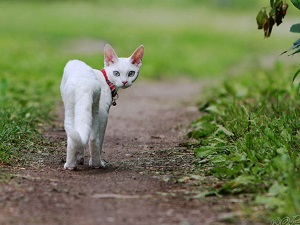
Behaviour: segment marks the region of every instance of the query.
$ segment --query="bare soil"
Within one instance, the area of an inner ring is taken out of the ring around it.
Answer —
[[[87,164],[87,158],[84,166],[79,166],[78,171],[67,171],[63,169],[66,145],[66,137],[63,127],[63,107],[59,107],[57,119],[44,135],[51,145],[42,147],[40,151],[32,153],[27,164],[12,166],[1,166],[2,173],[0,185],[0,224],[12,224],[17,225],[33,224],[56,225],[82,224],[87,225],[137,225],[190,225],[223,224],[230,210],[238,204],[228,198],[211,197],[203,199],[194,197],[213,183],[213,178],[205,177],[194,170],[194,163],[193,152],[179,145],[184,142],[188,126],[191,122],[200,116],[195,103],[201,91],[201,83],[195,83],[188,81],[181,81],[174,83],[167,82],[153,83],[136,83],[132,88],[120,91],[117,106],[111,108],[104,146],[104,159],[110,163],[106,169],[91,169]]]

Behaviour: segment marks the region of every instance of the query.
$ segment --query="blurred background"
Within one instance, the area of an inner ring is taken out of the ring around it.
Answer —
[[[282,153],[291,139],[298,143],[298,137],[299,123],[295,123],[298,117],[297,112],[292,119],[287,112],[295,112],[294,107],[298,107],[292,97],[296,95],[288,90],[294,74],[299,68],[299,56],[279,55],[291,46],[294,41],[298,39],[298,35],[289,32],[290,26],[299,21],[299,11],[288,1],[290,7],[280,27],[274,26],[271,38],[265,39],[262,30],[257,30],[256,15],[261,8],[270,5],[270,0],[0,0],[0,163],[10,163],[12,158],[18,161],[17,153],[42,152],[49,146],[54,149],[53,143],[49,143],[40,135],[45,128],[45,122],[53,122],[53,113],[61,103],[59,88],[64,66],[71,59],[80,59],[94,68],[103,69],[103,47],[107,42],[113,46],[119,57],[128,57],[142,43],[145,47],[143,66],[136,86],[142,80],[146,85],[148,80],[180,82],[183,78],[198,82],[205,82],[206,89],[211,89],[210,84],[225,81],[224,92],[219,88],[213,99],[221,100],[225,112],[237,98],[244,97],[245,107],[236,106],[236,111],[228,111],[224,120],[237,130],[238,137],[243,129],[242,125],[246,120],[248,128],[244,139],[238,138],[238,143],[245,143],[245,153],[240,153],[240,163],[229,173],[226,166],[230,164],[230,169],[237,161],[234,150],[229,156],[227,149],[240,149],[231,146],[224,151],[219,151],[226,160],[226,165],[216,157],[217,163],[222,164],[216,174],[222,170],[230,176],[235,173],[247,176],[240,180],[246,191],[263,189],[261,183],[268,189],[272,184],[271,176],[275,178],[275,187],[270,189],[270,196],[275,196],[280,187],[283,194],[272,201],[266,198],[260,201],[271,205],[270,209],[278,204],[284,212],[292,213],[299,209],[299,192],[293,187],[299,187],[300,178],[294,179],[298,173],[291,169],[300,165],[296,154],[299,149],[298,144],[288,153]],[[257,158],[250,154],[251,163],[243,157],[248,154],[249,139],[258,133],[255,128],[250,134],[248,117],[243,120],[244,108],[250,111],[250,102],[254,110],[253,117],[258,120],[263,108],[267,115],[262,117],[261,125],[262,133],[253,141],[258,147]],[[227,137],[221,140],[219,136],[204,141],[211,144],[209,152],[213,152],[216,145],[231,140]],[[261,168],[279,168],[277,174],[270,170],[270,174],[261,173]],[[288,136],[289,130],[295,130],[295,137]],[[284,148],[277,148],[278,139],[283,143]],[[278,154],[273,166],[266,166]],[[246,78],[234,83],[231,78]],[[217,126],[208,120],[209,128]],[[291,154],[294,158],[291,165],[289,159]],[[296,181],[291,185],[284,180]],[[232,121],[237,121],[238,117],[241,121],[236,122],[237,129]],[[268,148],[276,143],[272,152]],[[289,199],[288,207],[282,203]],[[269,111],[260,105],[271,107]],[[282,129],[290,122],[290,128]],[[270,158],[262,161],[262,156]],[[261,181],[261,175],[265,176],[265,180]],[[202,94],[206,99],[206,90]],[[237,183],[232,183],[238,189]],[[228,189],[234,186],[227,185]],[[278,185],[278,180],[283,182]],[[291,197],[286,196],[292,193]]]
[[[265,40],[261,29],[257,31],[256,16],[261,7],[269,5],[269,1],[253,0],[249,1],[231,0],[215,0],[211,1],[195,0],[93,0],[86,1],[75,0],[6,0],[0,0],[0,69],[0,90],[2,105],[8,100],[13,100],[19,104],[37,107],[49,101],[53,102],[59,99],[59,85],[64,66],[69,59],[80,59],[92,67],[101,69],[103,65],[103,57],[102,53],[104,44],[109,43],[114,47],[119,57],[127,57],[142,43],[145,47],[145,54],[140,79],[168,79],[175,80],[179,77],[187,77],[193,79],[205,78],[222,79],[238,73],[242,70],[263,67],[272,67],[275,62],[287,60],[287,56],[279,56],[281,52],[289,48],[297,36],[288,32],[290,25],[294,23],[293,16],[298,12],[293,12],[294,7],[290,7],[287,15],[281,27],[274,27],[271,38]],[[296,56],[292,61],[289,57],[289,62],[297,63]]]

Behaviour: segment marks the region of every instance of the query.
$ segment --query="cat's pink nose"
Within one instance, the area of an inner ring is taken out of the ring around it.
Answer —
[[[124,85],[127,84],[127,81],[122,81],[122,82]]]

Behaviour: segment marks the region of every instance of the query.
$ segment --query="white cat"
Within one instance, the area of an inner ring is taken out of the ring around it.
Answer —
[[[129,58],[118,58],[113,48],[107,44],[104,49],[104,70],[99,70],[93,69],[83,62],[78,60],[70,60],[65,67],[60,89],[65,108],[65,120],[64,124],[67,135],[67,155],[66,162],[64,166],[65,169],[73,170],[77,170],[77,163],[83,164],[84,160],[84,149],[89,141],[89,152],[90,154],[89,165],[93,167],[105,167],[106,163],[101,157],[102,148],[110,106],[115,103],[114,98],[119,88],[129,88],[137,78],[142,64],[142,58],[144,53],[144,49],[143,45],[137,48]]]

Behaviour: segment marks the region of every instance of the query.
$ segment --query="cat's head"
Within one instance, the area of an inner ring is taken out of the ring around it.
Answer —
[[[132,84],[137,78],[139,74],[139,71],[142,65],[142,59],[144,52],[144,46],[142,45],[136,49],[130,57],[126,58],[119,58],[116,54],[113,48],[108,44],[107,43],[104,49],[104,61],[105,69],[109,79],[113,84],[119,88],[127,88],[131,86]]]

